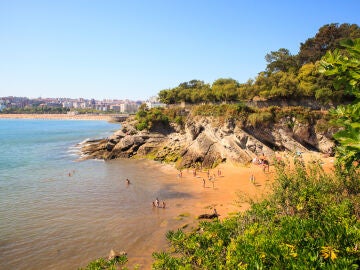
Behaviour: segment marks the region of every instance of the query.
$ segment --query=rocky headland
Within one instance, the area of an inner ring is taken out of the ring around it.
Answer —
[[[303,152],[315,151],[329,155],[333,155],[335,146],[332,136],[335,130],[331,128],[320,128],[322,119],[307,121],[288,116],[281,117],[276,121],[268,121],[255,125],[237,121],[232,118],[226,119],[222,118],[187,114],[184,122],[180,124],[171,123],[166,125],[161,122],[154,122],[150,129],[140,131],[136,129],[137,120],[135,116],[130,117],[123,123],[121,128],[108,138],[90,141],[86,142],[81,148],[85,159],[93,158],[106,160],[120,158],[148,158],[158,161],[175,163],[177,168],[200,166],[209,168],[214,167],[223,162],[228,161],[238,163],[249,163],[255,156],[264,155],[271,161],[276,151]]]

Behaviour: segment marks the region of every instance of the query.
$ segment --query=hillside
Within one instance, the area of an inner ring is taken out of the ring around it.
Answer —
[[[311,151],[316,151],[332,156],[334,149],[334,142],[331,138],[336,129],[330,126],[327,120],[327,112],[315,111],[300,107],[290,107],[284,108],[274,107],[259,109],[234,104],[232,105],[206,105],[194,106],[189,110],[178,108],[174,117],[182,117],[180,123],[169,120],[168,115],[170,111],[174,113],[174,109],[157,109],[142,111],[155,121],[147,123],[148,129],[138,130],[144,118],[138,118],[142,113],[138,113],[137,117],[132,117],[122,124],[122,128],[106,139],[86,143],[82,149],[87,158],[109,159],[122,158],[148,158],[165,162],[175,162],[178,168],[199,166],[206,167],[214,167],[220,163],[226,161],[241,163],[249,163],[255,156],[264,155],[271,158],[276,151],[304,152]],[[161,112],[164,121],[154,120],[152,114]]]

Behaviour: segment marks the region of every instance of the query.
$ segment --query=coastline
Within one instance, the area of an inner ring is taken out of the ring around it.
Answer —
[[[92,120],[107,121],[111,121],[112,119],[112,115],[102,115],[80,114],[76,115],[60,114],[0,114],[0,119],[29,119],[50,120]]]

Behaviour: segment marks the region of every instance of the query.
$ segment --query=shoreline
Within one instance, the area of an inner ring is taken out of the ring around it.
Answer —
[[[101,115],[79,114],[75,115],[61,114],[0,114],[0,119],[28,119],[49,120],[96,120],[107,121],[111,121],[113,115]]]

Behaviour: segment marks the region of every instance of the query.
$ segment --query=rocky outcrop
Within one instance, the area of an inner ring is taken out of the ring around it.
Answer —
[[[121,158],[142,157],[167,162],[176,162],[177,167],[190,167],[197,164],[206,167],[213,167],[226,160],[239,163],[249,163],[255,156],[264,154],[269,157],[273,156],[275,151],[299,151],[304,152],[313,150],[328,154],[333,154],[334,146],[331,132],[323,133],[316,133],[313,125],[301,123],[292,118],[290,126],[287,118],[272,125],[266,124],[261,127],[241,126],[236,124],[232,119],[222,123],[216,118],[196,116],[188,119],[182,128],[171,124],[168,128],[163,126],[159,127],[153,127],[152,131],[137,131],[134,127],[136,122],[131,118],[124,122],[121,129],[108,138],[89,142],[83,145],[82,150],[86,158],[110,159]]]
[[[108,258],[108,260],[112,260],[119,257],[124,256],[125,256],[128,254],[124,251],[115,251],[112,249],[111,248]]]

